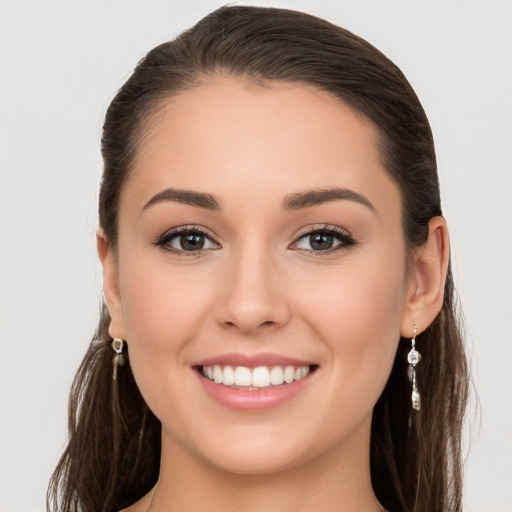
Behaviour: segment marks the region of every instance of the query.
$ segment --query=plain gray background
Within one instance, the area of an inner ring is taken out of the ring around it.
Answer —
[[[99,0],[0,0],[1,86],[1,276],[1,328],[0,512],[43,511],[46,484],[65,442],[67,398],[71,381],[97,323],[102,272],[95,256],[96,202],[101,163],[99,145],[102,118],[110,99],[138,61],[151,47],[178,34],[223,2],[216,0],[159,1]],[[294,8],[322,16],[368,39],[400,66],[416,90],[430,118],[437,146],[445,214],[451,230],[454,271],[465,313],[472,368],[482,410],[475,420],[474,399],[471,408],[465,446],[472,446],[467,463],[465,501],[468,512],[512,512],[512,294],[511,119],[512,63],[511,38],[512,4],[511,0],[450,1],[392,0],[299,1],[243,2]]]

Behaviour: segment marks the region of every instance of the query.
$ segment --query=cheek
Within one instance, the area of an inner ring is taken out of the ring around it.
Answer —
[[[328,281],[323,293],[317,296],[318,312],[324,311],[323,316],[332,319],[326,324],[334,337],[337,330],[340,334],[350,329],[355,336],[346,336],[346,341],[357,340],[357,346],[361,345],[372,344],[372,338],[386,338],[391,334],[396,335],[399,331],[399,322],[402,312],[404,300],[404,275],[401,267],[389,268],[382,269],[373,262],[368,265],[362,264],[351,268],[347,273],[343,272]],[[360,336],[367,341],[363,344]]]
[[[120,266],[120,284],[126,330],[131,366],[138,384],[149,405],[159,407],[155,401],[162,399],[161,389],[174,390],[180,389],[182,383],[183,371],[187,371],[186,350],[190,343],[197,335],[197,331],[207,313],[211,298],[213,284],[211,274],[207,269],[178,271],[165,263],[153,261],[133,254],[125,266]]]
[[[205,312],[211,294],[210,289],[211,279],[206,279],[201,275],[205,272],[195,272],[186,271],[181,273],[157,266],[141,266],[127,276],[121,289],[124,315],[128,340],[132,342],[143,343],[148,349],[163,350],[169,349],[175,351],[177,348],[176,343],[184,343],[194,332],[198,321]]]
[[[395,250],[395,258],[368,258],[351,265],[341,266],[335,271],[330,269],[330,279],[317,275],[302,284],[310,290],[310,298],[303,308],[307,312],[306,321],[312,330],[326,346],[329,352],[329,357],[326,364],[335,381],[331,389],[337,394],[341,384],[346,392],[342,401],[336,400],[344,408],[353,398],[364,407],[372,407],[380,395],[390,374],[400,336],[400,324],[404,309],[406,285],[404,261],[397,258]],[[304,290],[294,292],[296,296],[304,296]],[[320,287],[314,285],[320,282],[324,284]]]

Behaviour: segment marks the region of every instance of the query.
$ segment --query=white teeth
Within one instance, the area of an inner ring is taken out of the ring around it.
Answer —
[[[252,386],[257,387],[266,387],[270,385],[270,373],[267,367],[262,366],[255,368],[252,372]]]
[[[233,385],[235,382],[234,371],[232,367],[227,365],[224,369],[223,374],[223,378],[222,383],[227,386]]]
[[[284,380],[286,383],[290,383],[294,381],[295,371],[294,367],[290,366],[288,366],[285,368],[284,375]]]
[[[284,380],[284,376],[282,367],[278,366],[274,366],[270,372],[270,383],[273,385],[279,385],[283,384]]]
[[[223,381],[223,371],[220,366],[216,365],[213,368],[213,379],[215,383],[222,383]]]
[[[306,377],[310,371],[310,367],[306,365],[301,367],[287,366],[270,366],[272,367],[262,366],[251,369],[247,367],[241,366],[233,367],[228,365],[223,367],[219,365],[212,366],[202,366],[202,375],[218,384],[222,384],[226,386],[232,386],[261,388],[282,385],[284,382],[288,384]]]
[[[252,382],[251,374],[251,370],[249,368],[241,366],[237,366],[234,372],[235,385],[240,386],[250,386]]]

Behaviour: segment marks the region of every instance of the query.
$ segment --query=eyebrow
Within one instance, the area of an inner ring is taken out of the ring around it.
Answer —
[[[323,189],[313,189],[287,195],[282,201],[281,208],[286,211],[292,211],[319,205],[336,200],[347,200],[354,201],[361,204],[375,212],[375,208],[371,202],[364,196],[352,190],[344,188],[327,188]],[[163,202],[172,201],[213,211],[221,211],[221,201],[211,194],[179,189],[167,188],[153,196],[143,207],[141,213],[153,206]]]
[[[284,199],[281,206],[283,210],[296,210],[310,207],[337,200],[347,200],[354,201],[363,205],[368,208],[374,213],[376,210],[372,203],[364,196],[352,190],[344,188],[326,188],[324,189],[319,189],[307,190],[302,192],[289,194]]]
[[[210,194],[186,190],[181,190],[168,188],[153,196],[143,207],[141,213],[151,207],[161,202],[172,201],[198,207],[214,211],[221,211],[220,201]]]

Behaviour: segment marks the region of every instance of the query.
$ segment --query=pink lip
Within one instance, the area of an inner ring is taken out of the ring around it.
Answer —
[[[215,383],[202,375],[198,367],[219,365],[244,366],[250,368],[261,366],[273,366],[277,365],[301,367],[315,364],[308,361],[272,353],[245,354],[237,353],[229,353],[207,358],[192,364],[203,388],[211,398],[226,407],[240,411],[260,411],[276,407],[290,400],[301,392],[313,380],[315,372],[309,373],[306,377],[292,383],[266,388],[246,390],[233,388]]]
[[[314,364],[314,363],[310,361],[300,360],[286,356],[272,353],[243,354],[241,353],[228,353],[208,358],[197,362],[191,365],[195,367],[200,366],[229,365],[234,366],[244,366],[250,368],[254,368],[260,366],[274,366],[278,365],[289,366],[306,366]]]
[[[290,400],[301,392],[311,381],[314,374],[310,373],[305,377],[292,383],[268,388],[264,388],[257,390],[245,390],[228,387],[221,384],[217,384],[197,372],[196,373],[204,389],[210,397],[222,405],[231,409],[242,411],[261,411],[279,406]]]

